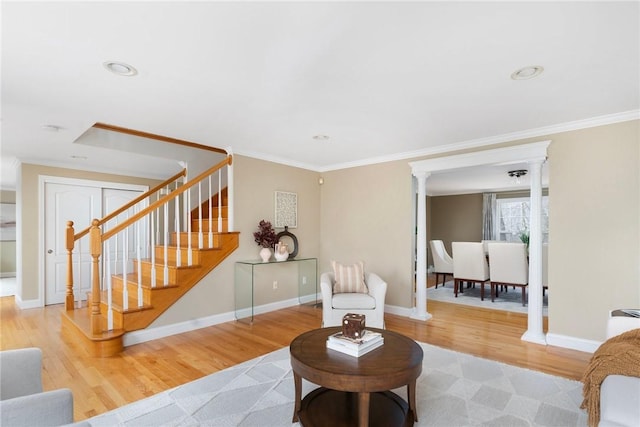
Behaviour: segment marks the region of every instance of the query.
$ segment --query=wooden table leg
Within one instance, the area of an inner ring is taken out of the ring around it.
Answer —
[[[298,414],[300,410],[301,406],[301,399],[302,379],[300,375],[294,372],[295,399],[294,410],[292,421],[292,423],[298,422],[299,420]]]
[[[359,426],[362,427],[369,427],[369,411],[370,397],[370,393],[366,392],[359,392],[358,395]]]
[[[418,421],[416,406],[416,380],[412,380],[407,386],[407,396],[409,407],[409,411],[413,416],[413,421],[414,423]]]

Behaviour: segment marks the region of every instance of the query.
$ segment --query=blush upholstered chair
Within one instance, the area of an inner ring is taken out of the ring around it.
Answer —
[[[37,348],[25,348],[13,350],[0,351],[0,364],[2,371],[0,378],[0,426],[58,426],[73,423],[73,398],[71,390],[65,388],[51,391],[43,392],[41,372],[42,368],[42,351]]]
[[[344,315],[348,313],[365,314],[366,327],[384,328],[384,308],[387,286],[386,282],[373,272],[365,273],[362,267],[361,275],[366,287],[358,292],[343,292],[350,289],[340,289],[341,284],[336,282],[335,266],[333,272],[326,272],[321,275],[320,281],[323,309],[322,327],[340,326]]]
[[[483,248],[482,242],[452,242],[452,248],[454,263],[454,294],[456,298],[458,293],[461,288],[463,282],[479,283],[481,286],[481,300],[484,300],[484,285],[489,279],[489,268]]]
[[[444,286],[446,280],[446,276],[449,275],[453,276],[453,260],[447,252],[442,240],[431,240],[430,244],[432,251],[432,255],[436,277],[436,283],[435,288],[438,288],[439,276],[443,275],[442,285]]]
[[[523,243],[502,242],[498,243],[489,243],[489,255],[491,294],[492,302],[497,294],[497,286],[502,285],[515,286],[522,288],[522,305],[525,306],[526,298],[526,289],[528,285],[528,266],[526,245]]]

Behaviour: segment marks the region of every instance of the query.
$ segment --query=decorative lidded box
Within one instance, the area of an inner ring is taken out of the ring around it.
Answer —
[[[343,336],[354,339],[361,339],[365,329],[365,315],[361,314],[348,313],[343,317],[342,324],[342,332]]]

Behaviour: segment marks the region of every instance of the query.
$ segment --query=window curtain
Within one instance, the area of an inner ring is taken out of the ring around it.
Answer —
[[[496,221],[496,193],[483,193],[483,231],[482,235],[483,240],[497,240],[495,235]]]

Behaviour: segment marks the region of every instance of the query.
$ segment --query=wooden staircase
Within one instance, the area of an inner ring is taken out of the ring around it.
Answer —
[[[89,292],[86,306],[78,309],[67,309],[63,314],[63,331],[80,337],[91,356],[106,357],[122,352],[123,346],[123,338],[126,333],[146,328],[166,310],[192,288],[236,249],[239,244],[239,232],[228,231],[228,219],[227,194],[225,188],[220,198],[216,195],[202,204],[200,209],[207,214],[200,214],[198,207],[191,212],[191,240],[186,232],[172,232],[167,246],[157,245],[153,248],[155,259],[148,258],[133,262],[133,270],[125,275],[121,274],[111,275],[111,296],[102,284],[99,306],[99,327],[92,323],[92,317],[97,318],[97,311],[92,305],[93,298]],[[111,299],[112,327],[108,329],[109,303]],[[126,289],[128,307],[123,307]],[[212,207],[212,217],[209,221],[209,203]],[[218,231],[218,221],[222,221],[222,232]],[[191,251],[191,265],[187,265],[189,251]],[[169,278],[165,284],[165,263]],[[200,238],[204,239],[202,248],[198,248]],[[177,265],[178,253],[182,261],[180,266]],[[188,250],[189,239],[192,243],[192,248]],[[165,249],[168,256],[165,260]]]

